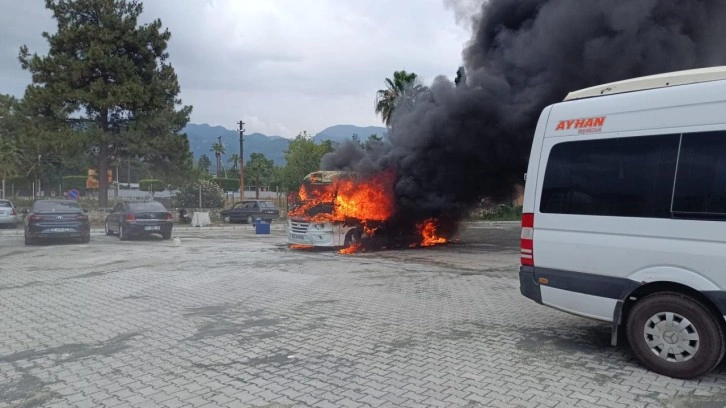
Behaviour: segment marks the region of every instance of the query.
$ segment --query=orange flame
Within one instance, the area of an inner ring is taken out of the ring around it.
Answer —
[[[422,224],[417,224],[417,228],[422,238],[421,243],[412,245],[412,247],[418,246],[425,247],[444,244],[448,243],[448,240],[446,238],[438,236],[437,231],[437,225],[438,223],[436,219],[431,218],[426,220]]]
[[[290,218],[302,218],[314,222],[336,221],[341,222],[350,219],[355,219],[362,222],[369,221],[384,221],[391,217],[395,210],[395,201],[393,193],[394,177],[392,172],[382,172],[375,176],[364,179],[338,177],[328,184],[309,184],[301,186],[298,192],[300,204],[289,212]],[[329,205],[333,208],[327,211],[323,210],[315,215],[313,210],[320,205]]]
[[[310,249],[315,247],[313,245],[297,244],[290,244],[289,247],[291,249]]]
[[[353,243],[353,244],[345,248],[339,250],[338,252],[341,254],[352,254],[357,252],[362,248],[362,244],[360,243]]]

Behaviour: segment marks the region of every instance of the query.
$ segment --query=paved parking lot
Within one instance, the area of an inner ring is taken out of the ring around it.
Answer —
[[[640,367],[626,347],[610,348],[608,325],[541,307],[518,294],[518,225],[475,223],[462,232],[460,243],[438,248],[343,255],[327,251],[294,251],[286,248],[280,228],[267,235],[256,235],[247,227],[218,229],[180,228],[174,233],[182,238],[181,248],[159,239],[120,242],[117,238],[94,234],[91,243],[24,247],[20,231],[0,230],[0,407],[190,407],[299,406],[344,407],[493,406],[726,407],[726,365],[699,380],[683,381],[655,375]]]

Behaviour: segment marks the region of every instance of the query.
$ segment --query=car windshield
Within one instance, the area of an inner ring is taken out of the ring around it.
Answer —
[[[150,211],[161,212],[165,212],[166,208],[162,204],[158,202],[138,202],[136,203],[129,203],[128,205],[130,212],[143,212]]]
[[[36,212],[81,212],[82,210],[80,205],[76,202],[43,201],[39,201],[34,204],[33,211]]]
[[[5,208],[12,208],[12,206],[10,202],[8,201],[0,201],[0,207]]]

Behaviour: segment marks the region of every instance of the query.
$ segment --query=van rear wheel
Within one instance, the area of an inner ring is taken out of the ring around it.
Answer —
[[[723,330],[708,308],[689,296],[673,292],[664,292],[650,295],[640,300],[633,307],[627,319],[627,335],[630,346],[636,357],[649,369],[657,373],[676,378],[685,379],[698,377],[710,371],[720,363],[726,351],[726,343]]]

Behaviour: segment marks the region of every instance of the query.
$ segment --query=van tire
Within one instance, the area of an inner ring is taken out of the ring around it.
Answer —
[[[626,327],[628,341],[635,356],[651,371],[674,378],[685,379],[695,378],[707,373],[717,366],[723,358],[726,348],[723,329],[710,310],[698,301],[688,296],[673,292],[662,292],[649,295],[635,303],[627,319]],[[657,346],[661,338],[664,345],[669,344],[666,334],[676,343],[683,341],[686,346],[698,346],[693,354],[683,353],[676,344],[674,348]],[[656,352],[663,350],[678,352],[670,355],[670,361],[659,356]],[[668,319],[679,328],[678,332],[668,330]],[[649,334],[654,340],[649,347],[646,338]],[[671,361],[677,355],[685,361]],[[683,339],[683,335],[690,332],[689,339]],[[650,328],[650,334],[646,333],[646,323]],[[686,319],[691,323],[683,328],[682,324],[687,324]],[[664,334],[663,338],[657,335]]]

